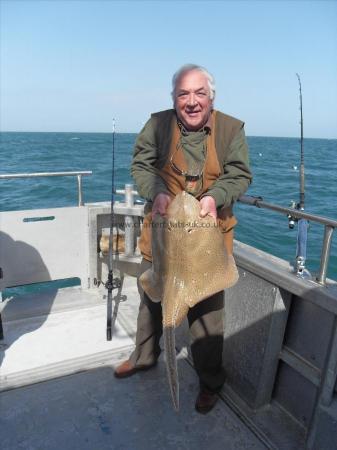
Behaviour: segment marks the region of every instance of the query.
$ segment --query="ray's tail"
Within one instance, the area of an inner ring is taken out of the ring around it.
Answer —
[[[174,408],[177,412],[179,409],[179,387],[178,374],[176,353],[175,344],[175,327],[164,327],[163,332],[164,343],[164,347],[166,358],[166,365],[168,378],[172,400],[173,402]]]

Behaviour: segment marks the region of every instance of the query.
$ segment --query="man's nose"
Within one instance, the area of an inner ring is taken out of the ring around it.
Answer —
[[[196,104],[196,97],[194,93],[190,93],[188,97],[188,105],[191,106],[195,106]]]

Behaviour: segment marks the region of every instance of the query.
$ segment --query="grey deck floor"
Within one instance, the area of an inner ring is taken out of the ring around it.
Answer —
[[[5,305],[4,314],[5,339],[2,343],[3,365],[0,369],[2,383],[0,395],[0,450],[51,450],[55,449],[84,450],[124,449],[129,450],[156,449],[186,449],[201,450],[262,449],[266,448],[221,398],[212,412],[205,416],[195,413],[194,404],[198,389],[198,379],[183,350],[179,355],[180,401],[180,413],[174,413],[169,393],[165,366],[162,356],[157,367],[149,372],[143,372],[127,379],[118,380],[113,377],[113,368],[132,351],[139,299],[133,278],[125,281],[126,302],[121,303],[112,341],[106,343],[104,330],[105,302],[99,293],[70,289],[55,293],[51,297],[29,298]]]
[[[113,377],[113,368],[108,366],[1,393],[0,399],[1,415],[1,449],[6,450],[40,450],[67,449],[71,450],[84,449],[93,450],[116,449],[123,450],[162,449],[225,450],[238,449],[261,449],[265,448],[258,440],[240,421],[221,399],[212,412],[205,416],[195,413],[194,402],[197,391],[197,380],[193,370],[185,360],[179,360],[181,408],[179,414],[173,411],[167,387],[165,367],[163,362],[149,372],[137,374],[128,379],[118,380]]]

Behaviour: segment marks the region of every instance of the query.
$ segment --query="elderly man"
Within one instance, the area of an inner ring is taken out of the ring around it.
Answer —
[[[200,200],[201,210],[200,214],[203,218],[208,214],[217,220],[223,234],[227,251],[232,254],[233,242],[233,229],[237,221],[232,213],[232,204],[245,192],[251,181],[248,158],[248,151],[242,122],[213,109],[215,90],[214,78],[203,66],[187,65],[177,71],[172,80],[174,109],[153,114],[137,138],[131,170],[141,196],[147,199],[146,214],[139,244],[143,257],[142,272],[151,266],[151,219],[156,214],[164,215],[171,200],[179,192],[185,190]],[[217,394],[221,389],[225,380],[225,373],[222,365],[224,292],[219,292],[190,309],[188,316],[191,339],[191,352],[200,383],[200,389],[195,406],[197,411],[204,414],[212,409],[218,398]],[[159,343],[162,332],[162,316],[160,303],[153,303],[140,288],[141,299],[137,325],[136,347],[129,359],[116,368],[115,373],[116,378],[124,378],[142,370],[147,370],[155,365],[161,351]]]

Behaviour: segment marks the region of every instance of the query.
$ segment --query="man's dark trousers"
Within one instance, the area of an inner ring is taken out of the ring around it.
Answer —
[[[211,392],[219,392],[225,381],[225,373],[222,364],[223,340],[223,322],[224,292],[222,291],[197,304],[189,310],[188,317],[191,341],[191,351],[195,368],[199,378],[201,388],[206,389]],[[154,303],[149,298],[138,283],[138,288],[141,299],[137,323],[136,347],[130,358],[131,363],[135,366],[146,366],[154,364],[157,360],[160,354],[161,350],[159,343],[162,333],[162,312],[161,303]],[[143,258],[141,265],[141,273],[151,267],[151,263]]]

